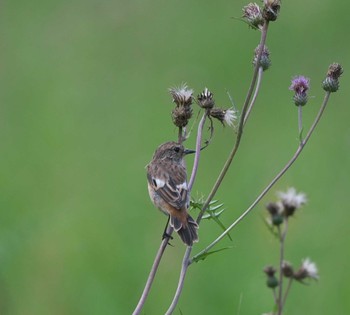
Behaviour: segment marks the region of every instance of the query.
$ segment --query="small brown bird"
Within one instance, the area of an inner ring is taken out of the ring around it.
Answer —
[[[181,144],[174,142],[166,142],[158,147],[153,156],[152,160],[147,166],[147,174],[149,195],[154,205],[167,215],[169,216],[170,224],[179,235],[184,243],[189,246],[198,241],[198,237],[197,233],[198,225],[194,219],[188,214],[187,210],[189,206],[190,197],[188,192],[186,168],[184,158],[186,154],[194,153],[195,151],[185,149]],[[163,237],[167,235],[165,233]]]

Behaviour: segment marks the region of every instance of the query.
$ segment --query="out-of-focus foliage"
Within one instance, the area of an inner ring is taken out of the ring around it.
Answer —
[[[13,315],[130,314],[138,300],[160,242],[166,218],[153,207],[148,197],[144,167],[159,143],[176,139],[177,133],[171,122],[172,103],[166,88],[185,82],[198,93],[206,86],[214,93],[217,106],[230,107],[227,89],[240,109],[251,77],[253,55],[260,34],[233,17],[239,17],[246,2],[224,1],[146,1],[76,0],[68,1],[3,1],[0,12],[1,56],[0,79],[0,131],[1,143],[0,168],[0,313]],[[339,91],[332,96],[324,117],[301,157],[278,185],[278,190],[294,185],[309,195],[309,204],[290,223],[291,232],[287,242],[286,256],[296,265],[306,256],[317,262],[321,278],[316,285],[292,290],[285,314],[350,314],[349,289],[349,212],[348,208],[350,135],[349,79],[348,1],[326,0],[321,2],[283,1],[279,19],[271,25],[267,43],[271,54],[272,66],[265,74],[260,97],[246,127],[240,151],[216,197],[227,209],[219,218],[226,227],[243,211],[284,164],[298,144],[297,111],[288,88],[292,76],[302,74],[311,78],[310,100],[304,109],[305,128],[310,125],[324,96],[320,86],[330,62],[340,62],[345,70]],[[183,314],[258,314],[272,310],[273,300],[265,286],[263,267],[274,262],[276,242],[262,222],[263,203],[274,198],[272,191],[261,205],[230,234],[234,242],[226,238],[219,248],[233,245],[233,249],[218,253],[190,267],[179,306]],[[144,310],[144,314],[164,314],[175,290],[184,247],[176,236],[167,250]],[[209,192],[233,142],[234,130],[217,124],[212,142],[203,153],[193,193],[200,196]],[[223,231],[213,220],[204,220],[199,230],[200,242],[194,246],[194,255]],[[194,132],[186,145],[194,147]]]

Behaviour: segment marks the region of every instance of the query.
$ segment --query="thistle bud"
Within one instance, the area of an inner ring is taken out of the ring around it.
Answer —
[[[264,45],[263,50],[261,56],[259,65],[264,71],[268,69],[271,65],[271,62],[269,57],[270,53],[266,45],[265,47]],[[255,50],[254,58],[253,61],[253,65],[256,66],[259,50],[260,45]]]
[[[264,21],[261,10],[258,4],[254,3],[249,3],[247,6],[243,7],[243,14],[242,18],[248,25],[254,29],[261,29],[263,25]]]
[[[267,276],[274,276],[276,272],[276,268],[272,267],[274,266],[268,265],[270,266],[266,266],[263,270]]]
[[[266,267],[265,267],[263,271],[264,271],[267,276],[266,285],[270,288],[275,288],[277,287],[279,283],[278,280],[275,275],[276,271],[276,269],[272,266],[268,266]]]
[[[339,78],[343,72],[343,69],[341,65],[337,63],[332,63],[329,67],[326,77],[322,83],[323,89],[328,92],[336,92],[339,88]]]

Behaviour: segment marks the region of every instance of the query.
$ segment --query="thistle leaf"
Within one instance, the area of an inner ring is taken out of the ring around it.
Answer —
[[[193,262],[198,262],[207,258],[208,256],[222,251],[225,250],[233,248],[232,246],[228,246],[230,247],[225,247],[220,249],[208,252],[205,252],[201,254],[194,256],[192,259]]]

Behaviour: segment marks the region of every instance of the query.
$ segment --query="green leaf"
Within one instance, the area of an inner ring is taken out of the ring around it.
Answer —
[[[222,203],[218,204],[218,200],[212,200],[209,204],[209,205],[205,212],[206,212],[202,217],[202,219],[213,219],[220,227],[224,232],[226,229],[222,222],[218,219],[219,217],[226,209],[224,209],[218,210],[224,206],[224,204]],[[190,202],[191,211],[193,209],[197,209],[201,210],[202,209],[204,204],[202,200],[198,201],[192,200]],[[229,233],[227,235],[230,240],[232,241],[232,239]]]
[[[197,255],[195,255],[192,259],[193,262],[198,262],[207,258],[208,256],[213,254],[216,253],[229,249],[234,248],[231,246],[227,247],[225,247],[220,249],[208,252],[205,252],[201,254]]]

